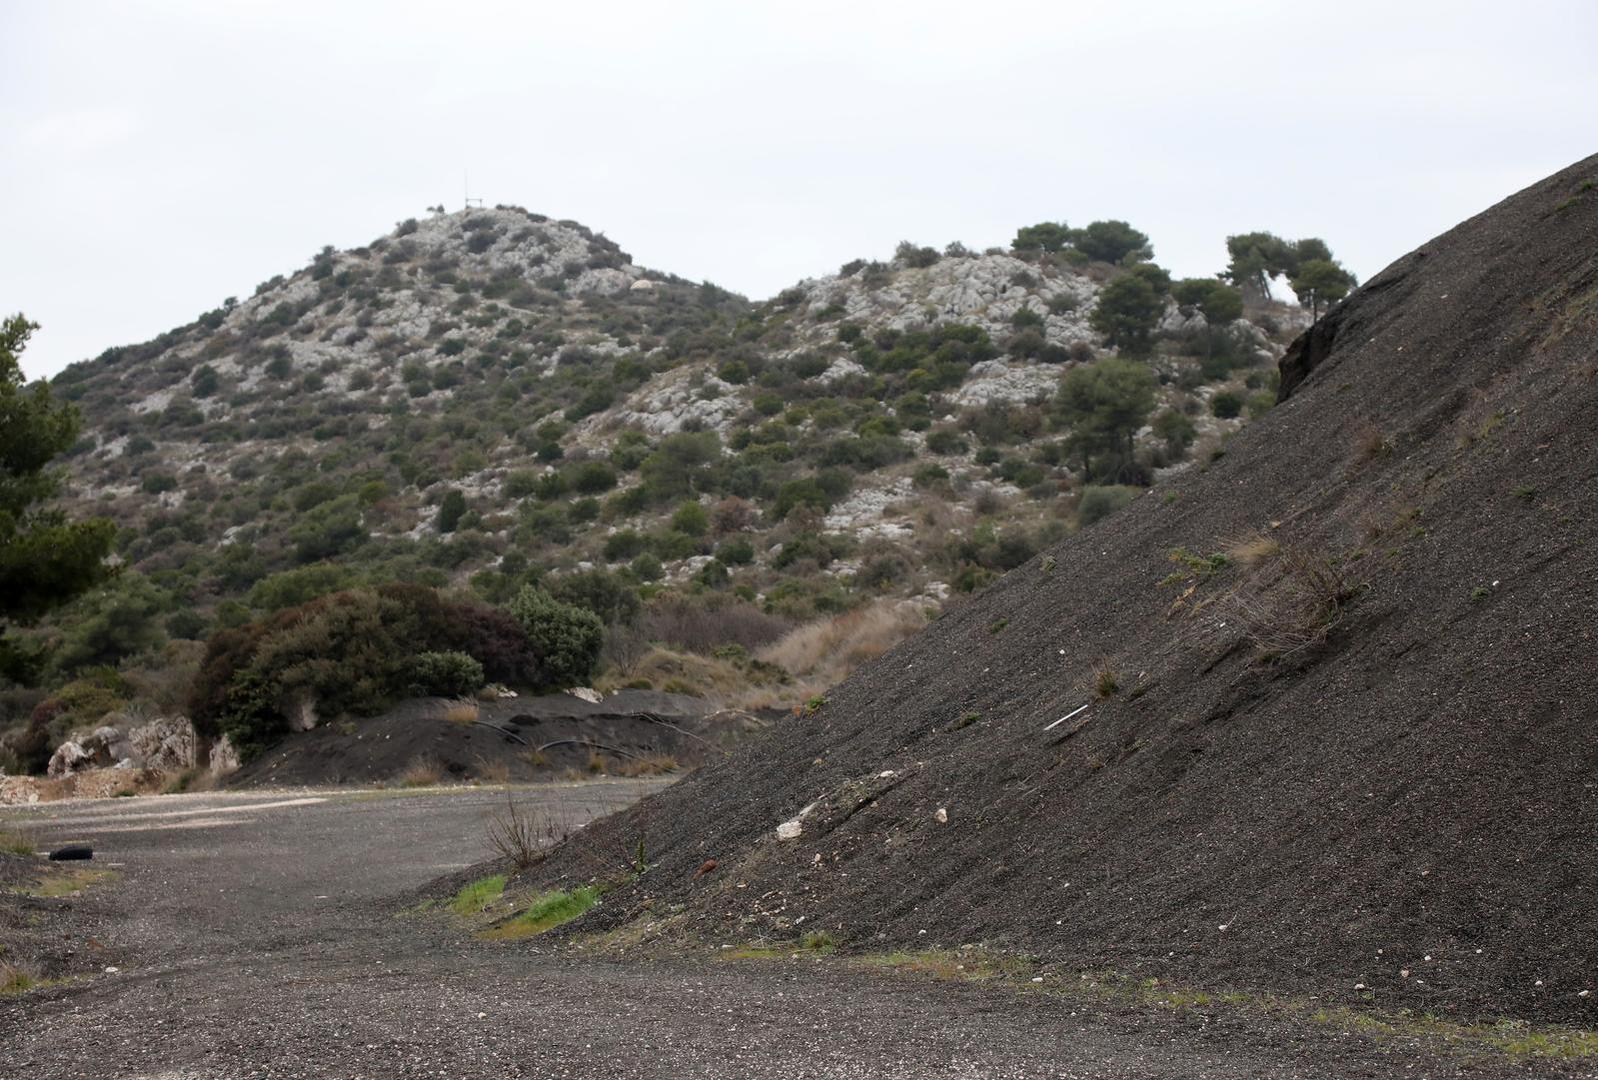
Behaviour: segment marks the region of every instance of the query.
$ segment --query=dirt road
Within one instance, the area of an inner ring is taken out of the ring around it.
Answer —
[[[33,1078],[452,1077],[781,1078],[1056,1077],[1067,1078],[1581,1076],[1575,1069],[1445,1056],[1404,1040],[1383,1040],[1263,1016],[1098,1006],[1048,994],[858,971],[829,961],[596,961],[535,943],[492,944],[469,940],[445,919],[395,917],[393,897],[485,856],[483,823],[504,798],[492,791],[436,793],[295,792],[181,796],[60,804],[30,810],[24,820],[44,845],[80,839],[96,846],[95,865],[121,871],[107,889],[114,917],[96,930],[116,970],[0,1001],[0,1075]],[[523,794],[581,818],[608,811],[655,786],[638,781],[535,788]]]

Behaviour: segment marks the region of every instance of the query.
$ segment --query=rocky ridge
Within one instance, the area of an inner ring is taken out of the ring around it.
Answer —
[[[83,507],[109,513],[127,527],[123,556],[143,572],[164,574],[202,612],[243,595],[261,576],[325,559],[359,568],[419,558],[433,581],[463,585],[516,553],[555,572],[611,563],[599,550],[617,533],[655,534],[675,505],[626,497],[636,480],[623,462],[600,514],[534,487],[585,461],[616,462],[620,441],[633,439],[633,466],[665,436],[715,431],[722,463],[759,456],[742,479],[687,492],[709,506],[730,495],[760,505],[775,500],[780,484],[818,471],[837,426],[876,426],[898,441],[873,444],[886,459],[854,464],[842,481],[873,514],[835,511],[826,525],[900,543],[907,563],[924,562],[945,536],[929,534],[904,497],[917,466],[935,465],[955,533],[969,535],[1003,503],[1011,529],[1045,534],[1069,526],[1073,494],[1086,482],[1059,456],[1026,468],[1028,435],[1017,431],[1005,475],[966,438],[934,450],[926,432],[988,409],[1042,415],[1064,369],[1107,353],[1088,321],[1102,282],[1118,272],[1107,265],[1070,266],[993,251],[849,265],[840,273],[805,281],[763,305],[639,267],[611,241],[579,225],[500,207],[411,220],[364,249],[320,252],[309,265],[148,344],[117,350],[63,373],[57,387],[83,407],[88,427],[72,468]],[[990,345],[953,387],[885,398],[883,380],[839,334],[879,343],[952,325],[979,328]],[[1200,442],[1216,443],[1242,422],[1209,415],[1216,380],[1184,376],[1195,366],[1177,347],[1203,329],[1203,317],[1170,304],[1160,330],[1161,403],[1189,411]],[[782,584],[777,515],[758,512],[741,526],[756,542],[752,561],[728,567],[759,598]],[[1284,308],[1232,327],[1246,366],[1275,358],[1299,315]],[[714,545],[657,544],[668,577],[701,570]],[[1054,355],[1046,361],[1005,350],[1022,314]],[[450,535],[433,509],[453,489],[469,501],[467,527]],[[947,589],[936,574],[889,584],[903,595]],[[825,557],[809,572],[848,588],[848,578]],[[294,531],[326,533],[295,544]]]

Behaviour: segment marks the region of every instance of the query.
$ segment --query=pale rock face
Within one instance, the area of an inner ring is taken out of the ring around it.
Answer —
[[[1175,337],[1183,337],[1198,334],[1207,329],[1208,323],[1202,314],[1195,312],[1190,315],[1184,315],[1179,307],[1173,303],[1167,309],[1158,326],[1158,332],[1163,335]]]
[[[101,726],[88,733],[63,742],[52,755],[47,767],[47,773],[51,778],[67,776],[87,769],[112,767],[122,757],[127,755],[117,752],[124,748],[121,732],[115,727]]]
[[[128,733],[127,740],[132,750],[132,761],[145,767],[171,771],[186,769],[195,765],[197,737],[193,725],[184,717],[156,718],[145,724],[133,727]]]
[[[290,730],[298,732],[311,731],[319,725],[319,718],[313,697],[305,696],[291,703],[286,710],[286,719]]]
[[[857,362],[847,358],[840,358],[833,361],[826,370],[816,377],[816,381],[829,385],[853,376],[864,376],[868,374],[867,369]]]
[[[862,270],[848,277],[831,276],[807,280],[796,286],[806,295],[806,312],[816,329],[811,344],[835,332],[835,323],[819,321],[822,312],[836,305],[844,310],[838,318],[901,330],[922,329],[946,323],[964,323],[982,326],[997,343],[1012,333],[1012,317],[1024,306],[1044,317],[1043,335],[1049,343],[1062,346],[1095,339],[1088,322],[1099,288],[1087,278],[1073,272],[1044,269],[1009,255],[945,257],[927,268],[897,268],[891,285],[872,289]],[[1066,310],[1050,315],[1049,300],[1064,298]]]
[[[163,410],[169,405],[174,395],[174,391],[171,387],[151,392],[133,403],[130,407],[134,413],[142,415]]]
[[[82,769],[95,767],[93,755],[80,743],[69,740],[59,745],[53,753],[47,767],[47,775],[53,778],[71,775]]]
[[[209,762],[209,773],[214,776],[220,776],[237,770],[241,764],[238,754],[227,735],[223,735],[210,747]]]
[[[654,436],[677,433],[693,426],[725,432],[742,408],[742,400],[731,385],[713,376],[706,376],[700,381],[695,379],[696,372],[685,369],[676,369],[658,375],[633,395],[614,419],[620,425],[635,425]]]
[[[833,507],[825,517],[825,526],[832,531],[856,531],[878,522],[890,506],[911,499],[915,492],[910,478],[902,477],[889,486],[861,488],[851,493],[845,500]]]
[[[185,717],[155,719],[142,724],[104,725],[64,742],[56,749],[47,767],[48,776],[60,778],[97,768],[150,768],[174,772],[195,765],[197,739],[193,726]]]
[[[994,401],[1009,404],[1023,404],[1051,398],[1058,387],[1063,370],[1050,365],[1019,363],[1003,360],[991,360],[975,365],[964,383],[950,395],[950,399],[961,406],[980,406]]]
[[[707,565],[714,560],[714,556],[706,555],[695,555],[683,560],[667,574],[667,580],[678,583],[692,579],[696,575]]]

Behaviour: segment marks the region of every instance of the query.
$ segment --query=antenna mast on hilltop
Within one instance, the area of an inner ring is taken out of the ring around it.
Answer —
[[[469,210],[474,207],[481,208],[483,205],[483,201],[480,197],[476,198],[469,195],[469,175],[467,171],[463,169],[463,185],[464,207]]]

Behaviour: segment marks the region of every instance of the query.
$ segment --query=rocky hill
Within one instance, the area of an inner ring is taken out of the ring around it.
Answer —
[[[123,527],[120,555],[150,584],[172,636],[193,638],[342,584],[399,579],[469,589],[498,602],[527,580],[596,574],[651,595],[664,588],[741,600],[789,623],[840,613],[882,597],[933,603],[980,586],[1168,471],[1217,453],[1225,437],[1273,401],[1274,360],[1302,318],[1298,308],[1280,306],[1210,328],[1196,308],[1164,296],[1146,363],[1159,380],[1131,452],[1095,466],[1056,398],[1062,372],[1115,352],[1090,321],[1105,283],[1132,272],[1076,253],[936,251],[904,244],[892,262],[854,262],[761,304],[636,266],[613,242],[579,225],[505,207],[411,219],[364,249],[319,252],[308,265],[147,344],[116,349],[61,374],[56,388],[81,406],[86,432],[70,463],[80,511],[110,515]]]
[[[533,875],[536,884],[589,878],[597,851],[647,849],[652,866],[577,924],[580,933],[627,924],[627,941],[682,935],[736,943],[822,931],[848,949],[986,946],[1030,954],[1056,972],[1115,970],[1178,983],[1256,988],[1441,1013],[1594,1021],[1598,934],[1587,900],[1598,890],[1595,711],[1598,538],[1587,506],[1598,471],[1598,156],[1543,181],[1400,259],[1301,336],[1282,364],[1284,402],[1208,461],[1106,523],[1065,539],[856,674],[795,722],[569,843]]]

